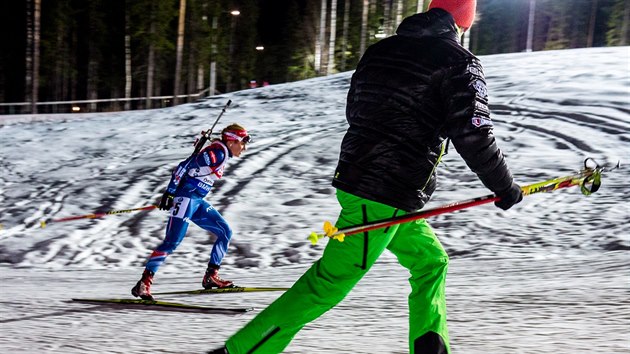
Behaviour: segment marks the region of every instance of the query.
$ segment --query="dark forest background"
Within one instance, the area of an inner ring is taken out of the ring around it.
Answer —
[[[3,0],[0,11],[2,31],[2,48],[0,52],[0,114],[81,111],[105,111],[160,107],[192,101],[200,97],[258,86],[300,80],[354,69],[364,49],[384,36],[393,34],[400,20],[421,10],[429,1],[407,0]],[[464,38],[464,45],[477,55],[572,48],[629,45],[630,0],[478,0],[478,20]],[[241,13],[237,16],[229,12],[236,9]]]

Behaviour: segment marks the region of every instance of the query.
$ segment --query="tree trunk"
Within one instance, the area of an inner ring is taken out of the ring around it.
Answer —
[[[331,0],[331,7],[330,11],[331,15],[330,20],[330,33],[328,54],[327,75],[331,75],[334,71],[335,63],[335,52],[336,30],[336,24],[337,0]]]
[[[322,50],[323,44],[325,40],[326,24],[327,6],[327,0],[321,0],[320,14],[319,31],[319,36],[316,38],[315,49],[314,68],[316,75],[320,75],[321,71],[322,61]]]
[[[343,72],[346,70],[346,58],[348,38],[349,21],[350,7],[350,0],[344,0],[344,9],[343,26],[342,37],[341,50],[341,54],[340,71]]]
[[[216,92],[216,73],[217,51],[217,35],[218,19],[215,15],[212,20],[211,48],[211,59],[209,71],[210,71],[209,76],[210,74],[209,81],[209,96],[214,96]]]
[[[173,97],[173,105],[178,105],[178,100],[180,81],[184,40],[184,33],[186,10],[186,0],[180,0],[178,31],[176,49],[176,62],[174,82]]]
[[[367,46],[368,24],[368,20],[369,4],[370,6],[369,0],[363,0],[362,18],[361,23],[361,30],[360,53],[360,57],[362,56],[365,51]]]
[[[232,62],[230,64],[228,70],[227,80],[226,87],[226,91],[229,92],[234,91],[236,86],[233,82],[234,78],[234,68],[237,67],[241,63],[236,62],[235,54],[235,45],[236,25],[237,17],[232,14],[230,22],[230,32],[229,53],[229,57]]]
[[[204,90],[203,86],[205,73],[204,72],[204,67],[202,63],[198,63],[197,66],[197,80],[196,78],[197,85],[196,90],[198,93]]]
[[[65,97],[62,95],[64,91],[63,88],[63,84],[65,80],[66,74],[65,70],[64,65],[65,60],[67,60],[66,55],[66,46],[64,40],[63,25],[57,28],[55,40],[55,44],[58,50],[55,55],[55,61],[54,70],[58,74],[54,76],[53,83],[53,87],[52,98],[57,101],[62,101]],[[53,106],[53,113],[56,113],[56,106]]]
[[[148,109],[152,108],[152,102],[151,98],[153,94],[154,75],[155,67],[155,48],[154,39],[156,31],[156,22],[155,9],[152,5],[151,14],[151,20],[149,32],[150,42],[148,50],[147,68],[146,91],[145,108]]]
[[[630,42],[629,33],[630,31],[628,30],[630,19],[630,5],[627,0],[626,2],[625,0],[623,11],[624,11],[621,29],[620,41],[620,45],[623,46],[628,45]]]
[[[34,45],[33,52],[33,80],[32,95],[31,112],[36,115],[38,112],[36,103],[38,102],[39,80],[40,47],[40,28],[41,0],[35,0],[34,22],[33,45]]]
[[[394,23],[392,35],[396,30],[398,26],[402,21],[403,12],[403,8],[404,4],[403,5],[403,0],[397,0],[396,15]]]
[[[391,1],[394,1],[392,0],[387,0],[383,1],[383,29],[386,37],[391,35],[392,33],[392,5]]]
[[[191,95],[195,90],[195,82],[196,76],[195,63],[196,59],[195,57],[194,50],[192,47],[193,42],[191,40],[189,43],[191,46],[188,57],[187,82],[187,102],[191,102]]]
[[[78,80],[78,76],[76,72],[71,69],[73,68],[77,68],[78,64],[78,60],[76,55],[70,55],[70,64],[69,62],[70,68],[70,72],[69,76],[70,100],[77,100],[78,94],[77,92],[79,83]],[[71,53],[77,53],[79,48],[78,41],[78,34],[76,30],[71,32],[71,44],[72,42],[71,49],[68,51]]]
[[[98,62],[96,58],[93,54],[95,50],[91,44],[89,52],[93,53],[89,57],[87,73],[87,100],[94,100],[98,99]],[[97,109],[97,102],[89,102],[89,111],[94,113]]]
[[[533,40],[534,34],[535,16],[535,12],[536,0],[530,0],[529,3],[529,9],[528,24],[526,44],[526,52],[530,52],[533,51]]]
[[[129,99],[131,98],[132,82],[131,59],[131,44],[130,23],[130,19],[129,12],[128,8],[125,8],[125,35],[124,39],[125,53],[125,97],[124,110],[131,110],[131,103]]]
[[[99,52],[100,49],[95,38],[98,36],[97,23],[99,15],[98,2],[92,2],[88,5],[89,7],[88,13],[89,27],[88,58],[87,74],[87,83],[86,92],[88,100],[96,100],[98,97],[98,83],[99,79],[98,74],[99,60],[101,56]],[[96,102],[90,102],[88,106],[90,111],[93,112],[97,110],[97,106]]]
[[[34,20],[34,2],[38,0],[26,0],[26,42],[25,65],[25,91],[24,93],[25,101],[31,103],[30,112],[35,113],[33,106],[33,66],[34,32],[34,28],[33,24]]]
[[[417,3],[417,5],[416,12],[419,13],[425,12],[424,5],[424,0],[418,0]]]
[[[469,34],[471,42],[471,52],[473,53],[477,53],[479,46],[479,35],[480,31],[479,30],[478,25],[476,26],[472,26],[470,30],[469,29]]]

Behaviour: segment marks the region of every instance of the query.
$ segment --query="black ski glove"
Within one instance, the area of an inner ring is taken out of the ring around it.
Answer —
[[[158,207],[161,210],[170,210],[173,205],[173,203],[174,195],[167,192],[165,192],[162,197]]]
[[[522,200],[523,196],[522,190],[518,184],[512,182],[512,185],[506,190],[502,192],[496,194],[500,199],[493,204],[498,207],[504,210],[508,210],[514,205],[518,203]]]

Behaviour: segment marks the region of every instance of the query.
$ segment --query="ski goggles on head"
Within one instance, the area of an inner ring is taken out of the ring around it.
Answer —
[[[232,140],[233,141],[237,141],[242,142],[245,144],[252,142],[251,136],[247,134],[247,132],[243,130],[239,131],[228,131],[223,133],[224,139],[228,141]]]

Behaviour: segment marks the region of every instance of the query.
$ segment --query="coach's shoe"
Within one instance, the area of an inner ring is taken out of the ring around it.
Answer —
[[[414,344],[414,353],[419,354],[448,354],[446,345],[444,341],[440,335],[434,332],[430,331],[425,334],[415,339]]]

